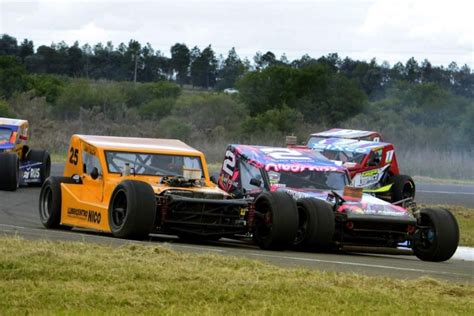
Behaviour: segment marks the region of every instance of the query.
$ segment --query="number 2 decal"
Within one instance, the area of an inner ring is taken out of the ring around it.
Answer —
[[[233,175],[233,170],[235,166],[236,162],[234,153],[228,150],[226,153],[224,162],[222,168],[223,171],[227,174],[231,176]]]
[[[262,148],[262,151],[266,153],[273,158],[279,160],[311,160],[311,158],[303,156],[302,153],[299,152],[295,150],[290,149],[278,148]]]
[[[69,162],[74,165],[77,165],[78,163],[78,149],[71,147],[70,151],[70,155]]]

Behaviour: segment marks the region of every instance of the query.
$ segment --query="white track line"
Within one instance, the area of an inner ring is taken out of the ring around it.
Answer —
[[[264,257],[278,259],[283,259],[297,261],[302,261],[337,264],[344,265],[365,267],[374,268],[416,272],[429,273],[450,275],[454,275],[467,276],[471,277],[474,275],[470,274],[455,273],[431,270],[398,267],[372,264],[349,262],[308,258],[291,256],[275,255],[249,252],[245,254],[247,255],[257,257]],[[227,251],[219,249],[213,248],[209,248],[174,244],[171,247],[185,248],[209,251],[223,253],[228,253]],[[28,228],[20,226],[0,224],[0,226],[4,227],[20,229],[37,230],[37,231],[46,232],[44,229]],[[84,237],[90,237],[97,238],[97,237],[105,239],[105,238],[109,239],[111,237],[99,236],[94,236],[78,233],[78,235],[82,235]],[[47,230],[50,232],[62,233],[63,232],[52,230]],[[470,249],[472,248],[462,247],[465,248]]]
[[[453,194],[470,195],[474,195],[474,193],[470,192],[461,192],[443,191],[438,191],[420,190],[415,191],[418,193],[428,193],[445,194]]]
[[[438,274],[455,275],[474,277],[472,274],[455,273],[440,271],[430,270],[410,268],[406,268],[390,266],[370,264],[350,262],[337,261],[329,260],[325,260],[299,257],[281,256],[265,254],[250,253],[249,255],[253,256],[273,258],[280,259],[286,259],[298,261],[307,261],[312,262],[327,263],[345,265],[367,267],[372,268],[389,269],[393,270],[406,271],[417,272]]]

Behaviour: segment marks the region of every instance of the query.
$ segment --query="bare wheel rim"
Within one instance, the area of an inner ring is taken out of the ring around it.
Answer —
[[[112,215],[112,223],[115,227],[119,228],[122,227],[125,222],[125,220],[127,213],[127,200],[125,191],[121,190],[116,193],[112,206],[112,211],[111,209]]]
[[[41,204],[40,211],[41,217],[43,221],[47,221],[50,217],[51,216],[52,198],[52,191],[50,186],[46,186],[43,191],[41,199]]]
[[[423,216],[422,221],[423,219],[422,223],[426,227],[421,230],[421,239],[417,246],[418,246],[419,249],[424,250],[428,250],[434,246],[436,241],[436,230],[433,223],[429,217],[421,215]]]

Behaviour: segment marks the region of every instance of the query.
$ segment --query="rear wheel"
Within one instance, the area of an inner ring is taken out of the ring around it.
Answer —
[[[256,243],[263,249],[269,249],[280,250],[285,248],[292,244],[295,239],[298,226],[298,211],[295,202],[291,196],[284,192],[264,192],[256,200],[256,218],[254,236]]]
[[[61,219],[61,208],[62,204],[61,183],[75,183],[71,178],[63,177],[49,177],[43,184],[40,194],[39,203],[39,210],[40,220],[43,225],[47,228],[60,228],[67,229],[70,227],[60,225]]]
[[[50,156],[48,152],[43,150],[30,150],[27,155],[26,160],[32,161],[35,162],[41,162],[40,171],[40,183],[33,183],[30,185],[37,186],[41,186],[44,182],[50,175],[51,165],[51,161]]]
[[[333,240],[335,229],[335,220],[334,213],[331,206],[327,202],[312,198],[304,198],[297,201],[299,223],[297,236],[294,242],[295,246],[303,248],[318,249],[320,250],[328,248]]]
[[[459,229],[458,224],[452,213],[445,209],[436,208],[421,209],[421,218],[418,238],[414,241],[413,248],[414,254],[420,259],[426,261],[433,261],[437,262],[441,261],[445,261],[451,258],[456,251],[459,241]]]
[[[125,180],[118,185],[113,192],[109,207],[109,224],[111,231],[115,237],[124,238],[130,238],[143,239],[147,237],[152,231],[156,214],[156,199],[155,194],[151,186],[145,182],[137,181]]]
[[[13,153],[0,153],[0,190],[15,191],[19,187],[20,177],[19,164],[19,160],[17,155]]]
[[[413,198],[414,200],[415,194],[415,185],[414,181],[410,176],[404,175],[393,175],[390,179],[393,184],[392,185],[390,193],[391,193],[392,202],[396,202],[408,198]]]

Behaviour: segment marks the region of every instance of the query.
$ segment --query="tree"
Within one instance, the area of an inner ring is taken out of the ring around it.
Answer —
[[[218,88],[222,89],[234,87],[236,80],[243,75],[246,69],[243,63],[237,54],[234,47],[228,53],[227,58],[223,62],[222,67],[219,71],[219,79]]]
[[[18,47],[16,38],[10,36],[6,34],[4,34],[0,39],[0,55],[11,55],[16,56],[18,53]]]
[[[263,69],[270,66],[274,65],[278,62],[277,61],[275,54],[270,51],[268,51],[263,55],[259,52],[258,51],[254,57],[254,60],[257,70]]]
[[[136,41],[132,39],[129,42],[127,52],[127,56],[129,56],[133,66],[133,82],[137,83],[137,75],[139,64],[139,62],[141,58],[141,44],[137,41]]]
[[[34,47],[33,42],[26,39],[24,39],[24,40],[21,44],[18,50],[18,54],[24,64],[26,57],[30,56],[34,54]]]
[[[414,83],[419,83],[420,81],[420,69],[418,64],[414,57],[411,57],[406,63],[405,67],[406,77],[405,77],[409,82]]]
[[[177,43],[171,47],[171,61],[170,61],[172,69],[176,72],[176,76],[177,82],[181,85],[188,83],[188,77],[190,62],[190,51],[185,44]]]
[[[211,45],[209,45],[198,55],[199,50],[193,49],[192,54],[191,73],[191,77],[193,86],[197,86],[204,87],[207,89],[214,86],[216,82],[217,70],[217,60],[213,51]]]
[[[16,57],[12,56],[0,56],[0,98],[10,98],[14,92],[19,91],[23,91],[26,85],[25,78],[26,72],[24,66],[20,64]]]
[[[67,70],[68,75],[75,77],[80,76],[83,72],[84,67],[83,62],[83,53],[81,49],[79,47],[79,43],[76,41],[73,46],[72,46],[67,49],[67,60],[68,72]]]

